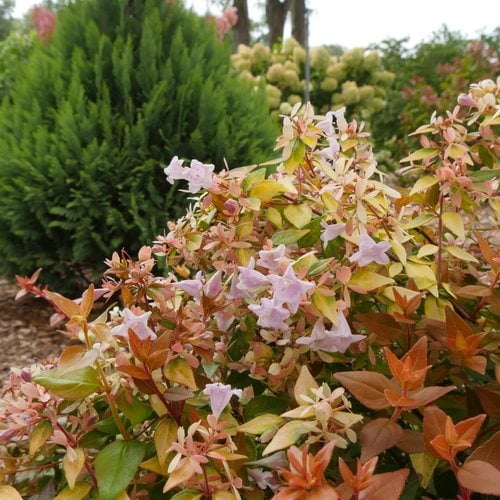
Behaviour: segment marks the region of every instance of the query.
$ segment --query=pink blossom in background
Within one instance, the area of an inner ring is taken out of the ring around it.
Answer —
[[[337,326],[333,326],[331,330],[326,330],[322,319],[319,319],[314,326],[310,337],[301,337],[296,340],[296,344],[308,345],[311,350],[321,350],[327,352],[338,352],[343,353],[348,349],[351,344],[359,341],[365,338],[365,335],[352,334],[348,323],[344,315],[340,312]]]
[[[225,10],[219,17],[215,18],[209,17],[215,24],[218,35],[221,40],[235,25],[238,21],[237,7],[232,6]]]
[[[55,30],[56,22],[56,14],[53,12],[41,6],[37,6],[32,9],[31,15],[33,24],[38,35],[40,39],[44,42],[50,40]]]
[[[357,262],[360,267],[366,266],[372,262],[375,262],[382,265],[388,264],[390,259],[385,253],[391,246],[389,242],[384,241],[377,243],[366,233],[362,233],[360,237],[359,250],[356,252],[349,258],[350,262]]]
[[[232,396],[234,395],[241,399],[242,393],[242,389],[234,389],[229,385],[224,385],[220,383],[214,383],[212,384],[207,384],[204,388],[203,393],[209,396],[210,402],[210,406],[212,410],[213,415],[218,419],[225,408],[228,404]]]

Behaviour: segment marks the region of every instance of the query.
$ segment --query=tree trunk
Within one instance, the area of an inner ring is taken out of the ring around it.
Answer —
[[[305,46],[306,30],[306,0],[293,0],[292,11],[292,36],[301,44],[299,45]]]
[[[288,12],[290,4],[290,0],[266,0],[266,19],[269,30],[269,46],[272,48],[274,44],[281,42],[283,38],[285,21],[286,21],[286,16]]]
[[[233,6],[237,8],[238,12],[238,21],[233,29],[233,51],[236,52],[238,45],[241,44],[250,45],[250,22],[249,18],[247,0],[233,0]]]

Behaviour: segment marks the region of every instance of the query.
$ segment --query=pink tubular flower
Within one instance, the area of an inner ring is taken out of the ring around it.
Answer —
[[[471,107],[477,107],[477,103],[467,94],[463,93],[458,96],[457,101],[459,105]]]
[[[190,167],[183,167],[183,160],[179,160],[177,156],[174,156],[169,165],[163,170],[167,177],[167,181],[172,184],[177,180],[184,180],[188,181],[188,191],[193,194],[203,189],[210,189],[214,183],[212,179],[215,166],[212,164],[204,164],[194,159],[191,162]]]
[[[248,292],[252,293],[255,289],[259,288],[268,284],[268,278],[258,271],[254,270],[255,262],[252,257],[247,267],[239,266],[239,274],[238,283],[235,285],[237,289],[243,292]]]
[[[329,241],[333,240],[341,234],[345,229],[346,225],[341,223],[335,224],[328,224],[324,221],[321,221],[321,225],[324,230],[319,238],[324,242],[324,247],[326,247]]]
[[[183,160],[179,160],[178,156],[174,156],[171,161],[169,165],[164,169],[164,172],[167,177],[167,182],[173,185],[176,180],[186,180],[187,173],[189,168],[183,166]]]
[[[311,350],[321,350],[327,352],[338,352],[343,353],[348,349],[350,345],[365,338],[365,335],[352,334],[348,323],[344,315],[340,312],[339,316],[338,325],[333,327],[331,330],[326,330],[322,319],[319,319],[314,326],[310,337],[301,337],[296,340],[296,344],[308,345]]]
[[[286,259],[285,254],[285,245],[282,244],[277,247],[271,250],[261,250],[259,253],[259,258],[257,261],[257,265],[264,267],[274,272],[278,271],[280,266],[280,262],[284,259]]]
[[[266,298],[262,298],[260,304],[252,304],[247,307],[258,317],[257,324],[265,328],[270,328],[283,331],[288,330],[288,326],[284,321],[290,317],[290,312],[281,305],[272,300]]]
[[[202,189],[210,189],[212,186],[212,175],[215,168],[213,164],[204,164],[196,160],[192,160],[187,180],[188,180],[188,188],[189,192],[194,193],[198,192]]]
[[[234,389],[229,385],[224,385],[220,383],[214,383],[212,384],[207,384],[204,388],[203,393],[209,396],[210,402],[210,406],[212,410],[213,415],[218,419],[224,409],[228,404],[232,396],[235,395],[240,399],[242,395],[242,389]]]
[[[334,136],[333,117],[334,115],[332,111],[328,111],[325,116],[325,119],[318,123],[317,126],[327,137]]]
[[[366,266],[372,262],[375,262],[382,265],[389,263],[389,258],[385,253],[390,247],[390,243],[385,241],[377,243],[366,233],[362,233],[360,237],[359,250],[349,258],[350,262],[357,262],[360,267]]]
[[[268,280],[273,284],[273,298],[275,303],[282,305],[286,304],[292,313],[296,313],[300,303],[307,292],[314,287],[314,284],[307,281],[298,280],[291,264],[287,269],[283,276],[273,275],[269,275]]]
[[[203,289],[203,283],[201,279],[202,275],[200,270],[196,275],[194,279],[186,280],[181,281],[173,284],[173,286],[180,289],[184,291],[196,299],[200,299]]]
[[[151,316],[151,312],[145,312],[142,314],[137,315],[126,307],[123,311],[124,315],[124,319],[122,324],[111,329],[111,334],[129,339],[129,329],[132,329],[138,337],[142,340],[150,339],[154,341],[157,337],[154,331],[147,325],[149,317]]]

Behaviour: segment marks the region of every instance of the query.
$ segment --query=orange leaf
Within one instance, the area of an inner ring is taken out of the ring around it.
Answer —
[[[424,439],[422,432],[417,431],[409,429],[403,429],[403,436],[399,442],[397,443],[397,447],[403,451],[408,454],[419,453],[425,452],[426,450]]]
[[[405,483],[409,473],[409,469],[402,469],[397,471],[379,474],[373,476],[369,486],[363,490],[360,498],[375,500],[386,500],[399,499],[405,486]]]
[[[439,407],[435,406],[430,406],[425,408],[424,413],[423,427],[424,435],[424,439],[427,450],[433,452],[433,448],[430,446],[430,442],[437,436],[443,433],[444,431],[446,420],[447,415]]]
[[[494,270],[499,264],[494,260],[498,257],[498,253],[494,251],[487,241],[481,236],[479,232],[476,232],[475,235],[478,241],[482,255]]]
[[[470,446],[474,442],[481,427],[486,417],[486,414],[481,414],[474,417],[464,420],[460,422],[455,425],[455,429],[457,433],[460,437],[460,439],[470,442]]]
[[[94,286],[92,283],[84,293],[80,305],[81,316],[86,319],[90,313],[92,309],[94,302]]]
[[[415,402],[413,406],[407,409],[412,409],[424,406],[448,393],[457,388],[454,386],[443,387],[437,386],[432,386],[430,387],[426,387],[419,390],[411,393],[410,396]]]
[[[490,495],[500,496],[500,471],[489,463],[477,460],[468,461],[458,470],[458,479],[461,484],[468,489],[477,492]]]
[[[404,333],[399,324],[394,319],[392,316],[386,313],[378,313],[372,312],[370,313],[360,314],[356,315],[356,319],[359,320],[368,331],[376,334],[378,340],[382,343],[388,343],[396,340]]]
[[[186,483],[195,473],[189,460],[189,458],[183,458],[171,473],[166,484],[165,485],[163,491],[164,493],[170,490],[183,483]]]
[[[53,302],[60,310],[63,313],[69,318],[75,316],[80,315],[80,306],[75,302],[59,294],[54,292],[46,291],[46,294],[49,300]]]
[[[397,444],[403,436],[403,430],[398,424],[386,418],[379,418],[372,421],[365,425],[361,431],[360,435],[361,449],[361,462],[365,462]]]
[[[394,389],[394,384],[383,375],[376,372],[366,371],[355,371],[351,372],[339,372],[334,374],[335,378],[359,401],[368,408],[376,410],[384,409],[390,406],[384,394],[384,389]]]
[[[473,331],[467,322],[460,317],[453,309],[447,307],[445,311],[446,313],[446,329],[447,335],[453,334],[454,336],[460,330],[466,337],[473,334]]]
[[[142,369],[136,366],[132,365],[122,365],[117,367],[117,370],[124,373],[129,375],[136,379],[143,380],[150,380],[150,376]]]

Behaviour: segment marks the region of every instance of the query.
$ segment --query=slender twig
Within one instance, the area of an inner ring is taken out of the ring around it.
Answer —
[[[438,243],[437,266],[437,283],[438,289],[441,285],[442,263],[442,246],[443,242],[442,240],[443,224],[442,217],[444,202],[444,197],[443,193],[440,193],[439,200],[438,225]]]

